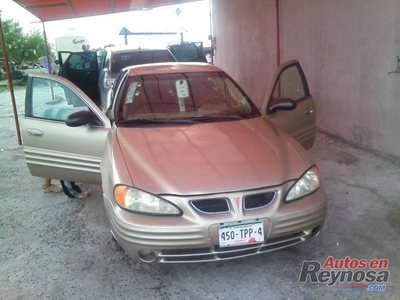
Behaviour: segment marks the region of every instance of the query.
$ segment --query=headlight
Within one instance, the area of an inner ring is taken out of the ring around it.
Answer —
[[[314,192],[319,188],[320,184],[320,174],[318,168],[315,166],[313,166],[292,186],[288,193],[286,197],[286,201],[292,201],[310,194]]]
[[[114,188],[114,195],[117,202],[122,208],[141,214],[158,215],[166,215],[170,216],[173,215],[177,216],[182,215],[182,211],[177,207],[173,204],[161,198],[151,194],[135,188],[122,185],[120,185]]]

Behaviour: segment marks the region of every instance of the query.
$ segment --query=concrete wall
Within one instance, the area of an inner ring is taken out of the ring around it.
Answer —
[[[213,34],[216,39],[216,45],[215,65],[220,66],[239,82],[252,99],[258,104],[264,100],[267,85],[274,69],[276,66],[276,43],[275,45],[276,33],[275,18],[270,16],[274,16],[275,7],[274,1],[256,0],[212,0],[211,6],[212,12],[212,20]]]
[[[317,100],[317,120],[319,129],[343,138],[348,141],[386,154],[400,157],[400,73],[387,74],[397,69],[397,55],[400,55],[400,1],[396,0],[280,0],[281,36],[281,62],[295,58],[299,60],[303,67],[309,83],[311,92]],[[216,64],[226,70],[240,83],[260,107],[263,90],[276,65],[276,45],[275,0],[212,0],[213,18],[213,30],[217,41]]]

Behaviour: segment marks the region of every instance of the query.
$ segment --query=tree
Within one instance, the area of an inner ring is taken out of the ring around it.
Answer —
[[[4,35],[6,42],[6,46],[9,58],[12,61],[19,59],[21,53],[20,48],[20,42],[24,40],[23,28],[22,28],[18,22],[14,22],[13,20],[4,20],[6,21],[2,22]],[[2,49],[1,50],[1,56],[4,57],[4,55]]]
[[[23,57],[22,61],[37,61],[38,57],[41,57],[45,55],[45,50],[44,46],[45,44],[44,39],[42,34],[38,29],[31,31],[26,37],[23,44],[21,45],[23,46],[22,53]],[[51,51],[51,47],[49,45],[49,51]]]
[[[20,63],[28,61],[37,61],[39,57],[44,56],[45,54],[44,42],[44,38],[40,31],[34,30],[27,34],[25,34],[22,27],[19,22],[16,22],[12,20],[6,20],[2,22],[4,35],[5,37],[8,56],[10,61]],[[0,49],[0,56],[4,58],[2,49]]]

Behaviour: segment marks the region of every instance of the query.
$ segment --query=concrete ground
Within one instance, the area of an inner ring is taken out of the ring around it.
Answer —
[[[356,148],[319,132],[315,147],[309,152],[316,160],[322,175],[323,185],[329,198],[328,214],[324,230],[316,239],[287,249],[251,257],[222,262],[198,264],[152,265],[135,262],[123,253],[111,238],[99,186],[83,186],[91,191],[92,196],[83,201],[69,199],[63,194],[46,194],[40,190],[41,179],[31,176],[26,166],[22,147],[18,146],[9,93],[0,93],[0,295],[1,299],[216,299],[399,299],[400,291],[400,162],[387,160],[362,149]],[[364,259],[368,262],[375,258],[389,260],[388,270],[390,274],[385,291],[375,292],[345,289],[338,285],[330,287],[323,283],[298,283],[303,261],[316,261],[322,263],[330,256],[340,259]],[[23,114],[23,91],[17,90],[16,95],[19,114]]]

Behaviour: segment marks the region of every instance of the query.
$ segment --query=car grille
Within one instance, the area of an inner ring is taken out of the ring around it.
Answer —
[[[190,201],[191,205],[199,211],[205,213],[212,214],[229,212],[229,207],[227,199],[223,198],[216,198],[212,199],[206,199],[194,200]]]
[[[213,198],[209,199],[205,199],[193,200],[189,203],[198,211],[209,214],[225,213],[230,211],[230,207],[228,203],[228,199],[224,198]],[[274,200],[276,192],[265,192],[263,193],[247,195],[243,197],[243,207],[245,210],[249,210],[261,208],[266,206],[270,204]]]
[[[272,202],[275,196],[275,192],[269,192],[267,193],[262,193],[258,194],[248,195],[244,197],[244,203],[243,207],[247,210],[260,208],[266,206]]]

